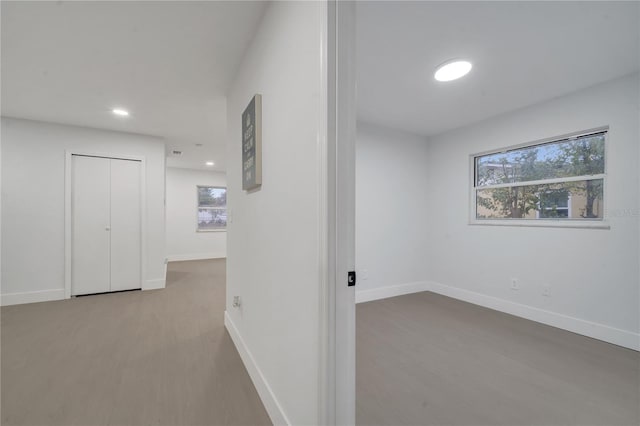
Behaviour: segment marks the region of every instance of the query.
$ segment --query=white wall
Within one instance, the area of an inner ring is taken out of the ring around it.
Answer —
[[[146,279],[142,288],[157,288],[165,286],[165,209],[164,205],[165,149],[161,139],[137,135],[2,117],[1,127],[2,147],[2,303],[7,304],[58,299],[64,298],[65,234],[64,226],[65,150],[75,150],[112,155],[128,155],[145,157],[146,165],[147,240]]]
[[[427,250],[427,229],[429,205],[426,193],[428,181],[427,170],[427,143],[426,138],[358,121],[356,156],[356,262],[358,269],[357,295],[359,300],[366,294],[377,288],[399,285],[409,288],[417,282],[424,282],[427,277],[425,254]]]
[[[428,139],[422,151],[419,138],[366,124],[359,124],[357,159],[357,265],[359,273],[357,301],[365,301],[419,291],[433,291],[636,349],[640,348],[639,330],[640,326],[639,213],[639,78],[636,74]],[[607,177],[605,201],[610,230],[470,225],[470,155],[606,125],[610,127],[607,143]],[[375,205],[381,194],[389,193],[397,189],[383,215],[375,214]],[[519,278],[521,288],[516,291],[510,289],[511,278]],[[395,228],[376,225],[381,220],[387,223],[397,220]],[[551,285],[551,297],[542,296],[544,285]]]
[[[638,74],[597,86],[430,139],[428,154],[428,182],[425,186],[430,205],[428,227],[429,249],[425,256],[428,266],[428,278],[436,284],[454,287],[453,294],[462,295],[457,289],[495,298],[491,303],[513,307],[517,304],[563,316],[555,316],[556,320],[571,323],[574,319],[591,323],[582,325],[594,335],[620,335],[619,344],[638,342],[637,336],[640,326],[639,305],[639,205],[638,188],[639,104]],[[585,229],[479,226],[469,225],[470,155],[478,152],[506,147],[606,125],[610,126],[607,142],[607,174],[605,203],[610,230]],[[512,276],[520,280],[521,289],[516,291],[509,289]],[[544,297],[541,292],[545,284],[551,285],[551,297]],[[550,316],[543,312],[528,310],[543,319]],[[469,293],[470,299],[481,299]]]
[[[270,4],[241,65],[228,96],[228,166],[227,170],[229,221],[227,235],[227,310],[225,322],[273,421],[277,424],[286,423],[301,425],[319,423],[319,339],[321,256],[320,246],[321,212],[321,136],[326,128],[326,96],[321,49],[326,41],[326,2],[275,2]],[[241,114],[255,93],[263,95],[263,185],[258,191],[244,192],[241,186]],[[242,296],[242,308],[232,307],[232,297]]]
[[[197,232],[197,185],[226,187],[226,177],[224,173],[180,168],[166,168],[166,216],[167,257],[169,261],[220,258],[226,257],[226,231]]]

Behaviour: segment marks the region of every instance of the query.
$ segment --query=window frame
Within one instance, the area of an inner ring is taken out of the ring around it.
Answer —
[[[607,176],[608,172],[609,126],[602,126],[586,130],[568,133],[534,141],[517,144],[502,148],[473,153],[469,155],[469,186],[468,191],[470,204],[469,209],[469,225],[488,226],[535,227],[567,228],[610,229],[607,215],[608,181]],[[603,211],[603,218],[579,219],[545,218],[527,219],[521,218],[477,219],[477,190],[484,187],[476,187],[476,158],[488,155],[494,154],[561,141],[572,138],[577,138],[597,133],[604,133],[604,173],[595,175],[585,175],[573,177],[547,179],[494,185],[488,186],[491,188],[521,186],[591,180],[584,177],[603,180],[603,197],[602,201]]]
[[[196,201],[196,233],[219,232],[226,232],[228,223],[224,227],[208,229],[200,229],[199,222],[199,209],[223,210],[221,207],[212,207],[206,206],[202,207],[199,203],[199,194],[200,188],[206,188],[223,189],[227,192],[227,186],[205,185],[196,185]],[[227,205],[225,204],[224,210],[227,211]]]

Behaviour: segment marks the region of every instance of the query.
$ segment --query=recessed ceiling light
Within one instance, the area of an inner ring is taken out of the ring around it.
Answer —
[[[130,115],[128,111],[120,108],[114,108],[112,111],[113,114],[120,116],[128,116]]]
[[[472,64],[470,62],[463,60],[451,60],[437,67],[434,77],[437,81],[445,82],[452,81],[460,78],[464,76],[470,72],[472,68]]]
[[[214,164],[214,162],[209,161],[205,163],[207,166],[213,166]]]

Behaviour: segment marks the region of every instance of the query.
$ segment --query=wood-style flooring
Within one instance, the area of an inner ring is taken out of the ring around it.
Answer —
[[[422,292],[357,305],[356,387],[357,425],[640,425],[640,356],[638,352],[428,292]]]
[[[73,298],[69,300],[2,307],[1,312],[1,425],[265,425],[271,423],[241,360],[223,324],[223,313],[225,306],[225,260],[171,262],[168,266],[167,287],[161,290],[128,292]]]
[[[169,263],[166,290],[110,294],[1,308],[1,417],[3,425],[256,425],[271,423],[223,323],[225,292],[224,260]],[[438,295],[426,292],[357,305],[357,424],[363,425],[640,425],[640,357],[637,352]]]

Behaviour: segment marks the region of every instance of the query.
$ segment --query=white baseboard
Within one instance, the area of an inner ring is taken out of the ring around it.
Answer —
[[[168,255],[167,258],[168,261],[181,261],[198,260],[213,259],[226,258],[226,253],[199,253],[195,254],[182,254]]]
[[[224,323],[235,345],[246,368],[272,422],[275,426],[284,425],[290,425],[289,420],[268,383],[265,378],[250,351],[246,345],[238,330],[226,310],[224,316]]]
[[[428,282],[429,290],[435,293],[471,303],[558,328],[638,351],[640,347],[640,334],[572,317],[490,296],[434,282]]]
[[[428,291],[481,306],[551,326],[634,350],[640,351],[640,334],[581,319],[526,305],[521,304],[471,291],[458,288],[431,281],[421,281],[419,282],[409,283],[359,291],[356,292],[356,303],[360,303],[419,292]]]
[[[3,306],[32,303],[59,300],[65,299],[65,289],[53,289],[47,290],[26,292],[2,294],[0,297],[0,305]]]
[[[166,279],[162,278],[160,279],[146,280],[142,288],[142,290],[147,290],[162,289],[166,287]]]
[[[356,291],[356,303],[361,303],[376,300],[425,291],[429,290],[429,283],[425,281],[418,281],[420,282],[415,282],[389,286],[365,290]]]

